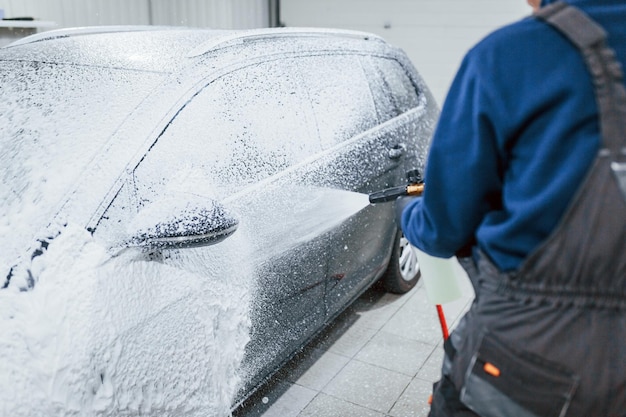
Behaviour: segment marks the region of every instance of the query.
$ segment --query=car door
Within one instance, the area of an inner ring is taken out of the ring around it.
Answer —
[[[329,155],[328,172],[333,172],[326,180],[334,181],[335,186],[364,194],[405,183],[406,167],[416,168],[416,144],[419,140],[418,92],[398,62],[391,59],[377,57],[344,55],[315,57],[306,66],[307,70],[303,77],[305,86],[311,99],[321,140]],[[391,204],[367,205],[347,219],[329,236],[329,268],[326,301],[331,316],[337,313],[364,290],[383,271],[390,256],[396,232]]]
[[[235,236],[241,243],[238,253],[232,251],[224,256],[235,258],[228,261],[231,267],[223,268],[226,259],[215,259],[216,247],[166,250],[159,257],[160,261],[198,272],[199,265],[220,270],[222,280],[243,279],[237,274],[246,274],[247,283],[241,289],[251,291],[249,298],[241,296],[242,302],[250,301],[251,332],[242,367],[244,390],[254,385],[279,364],[324,322],[326,314],[324,296],[327,267],[326,241],[306,223],[318,211],[324,192],[299,195],[299,188],[284,184],[276,187],[271,179],[290,167],[321,152],[319,138],[314,134],[309,105],[303,105],[298,78],[284,61],[275,57],[271,60],[250,62],[210,81],[181,109],[141,161],[132,171],[126,187],[130,192],[120,193],[118,200],[128,200],[128,204],[113,204],[107,217],[124,217],[114,213],[113,207],[130,206],[140,211],[166,200],[186,201],[199,198],[219,202],[239,220],[239,226],[234,236],[216,246],[231,245]],[[214,274],[207,273],[208,278],[215,279]]]

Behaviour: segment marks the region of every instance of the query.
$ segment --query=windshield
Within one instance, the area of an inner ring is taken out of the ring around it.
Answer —
[[[0,67],[0,228],[0,267],[10,267],[20,253],[26,249],[36,234],[51,221],[57,209],[82,173],[100,154],[103,146],[123,120],[130,114],[162,78],[163,74],[108,68],[21,61],[2,61]]]

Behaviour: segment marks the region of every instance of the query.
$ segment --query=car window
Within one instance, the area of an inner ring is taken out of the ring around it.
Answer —
[[[375,98],[376,107],[381,123],[395,117],[419,105],[418,95],[418,91],[411,81],[403,67],[394,59],[378,57],[371,57],[371,67],[368,72],[371,72],[370,80]]]
[[[210,83],[183,108],[160,137],[143,162],[134,172],[139,194],[144,198],[173,181],[180,180],[184,184],[173,184],[174,187],[187,187],[190,180],[186,177],[202,178],[214,198],[221,198],[248,184],[262,180],[320,151],[321,147],[318,139],[311,135],[312,116],[303,101],[298,79],[290,62],[270,61],[231,72]]]
[[[372,96],[368,82],[358,57],[350,55],[325,55],[299,58],[298,63],[305,88],[312,105],[315,116],[317,130],[323,147],[327,149],[375,126],[378,122]]]
[[[301,82],[292,62],[269,61],[235,70],[210,82],[181,109],[136,168],[97,226],[99,235],[116,237],[124,232],[120,229],[141,207],[165,197],[192,194],[219,200],[254,182],[262,180],[321,151],[321,145],[316,135],[310,107],[302,98]]]

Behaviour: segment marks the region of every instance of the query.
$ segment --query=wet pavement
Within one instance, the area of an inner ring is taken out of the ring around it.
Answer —
[[[424,285],[420,282],[412,291],[402,296],[387,293],[374,287],[365,293],[320,335],[281,370],[266,386],[262,388],[234,413],[233,417],[427,417],[429,408],[428,401],[433,382],[438,379],[443,355],[442,334],[435,306],[428,302]],[[473,295],[469,282],[465,276],[461,281],[463,297],[443,306],[448,326],[451,330],[470,305]]]

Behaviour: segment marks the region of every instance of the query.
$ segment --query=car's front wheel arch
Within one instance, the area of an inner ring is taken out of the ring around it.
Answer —
[[[419,264],[415,248],[412,247],[400,229],[398,230],[394,239],[392,251],[388,266],[380,281],[384,288],[389,292],[399,294],[403,294],[414,288],[421,276]]]

